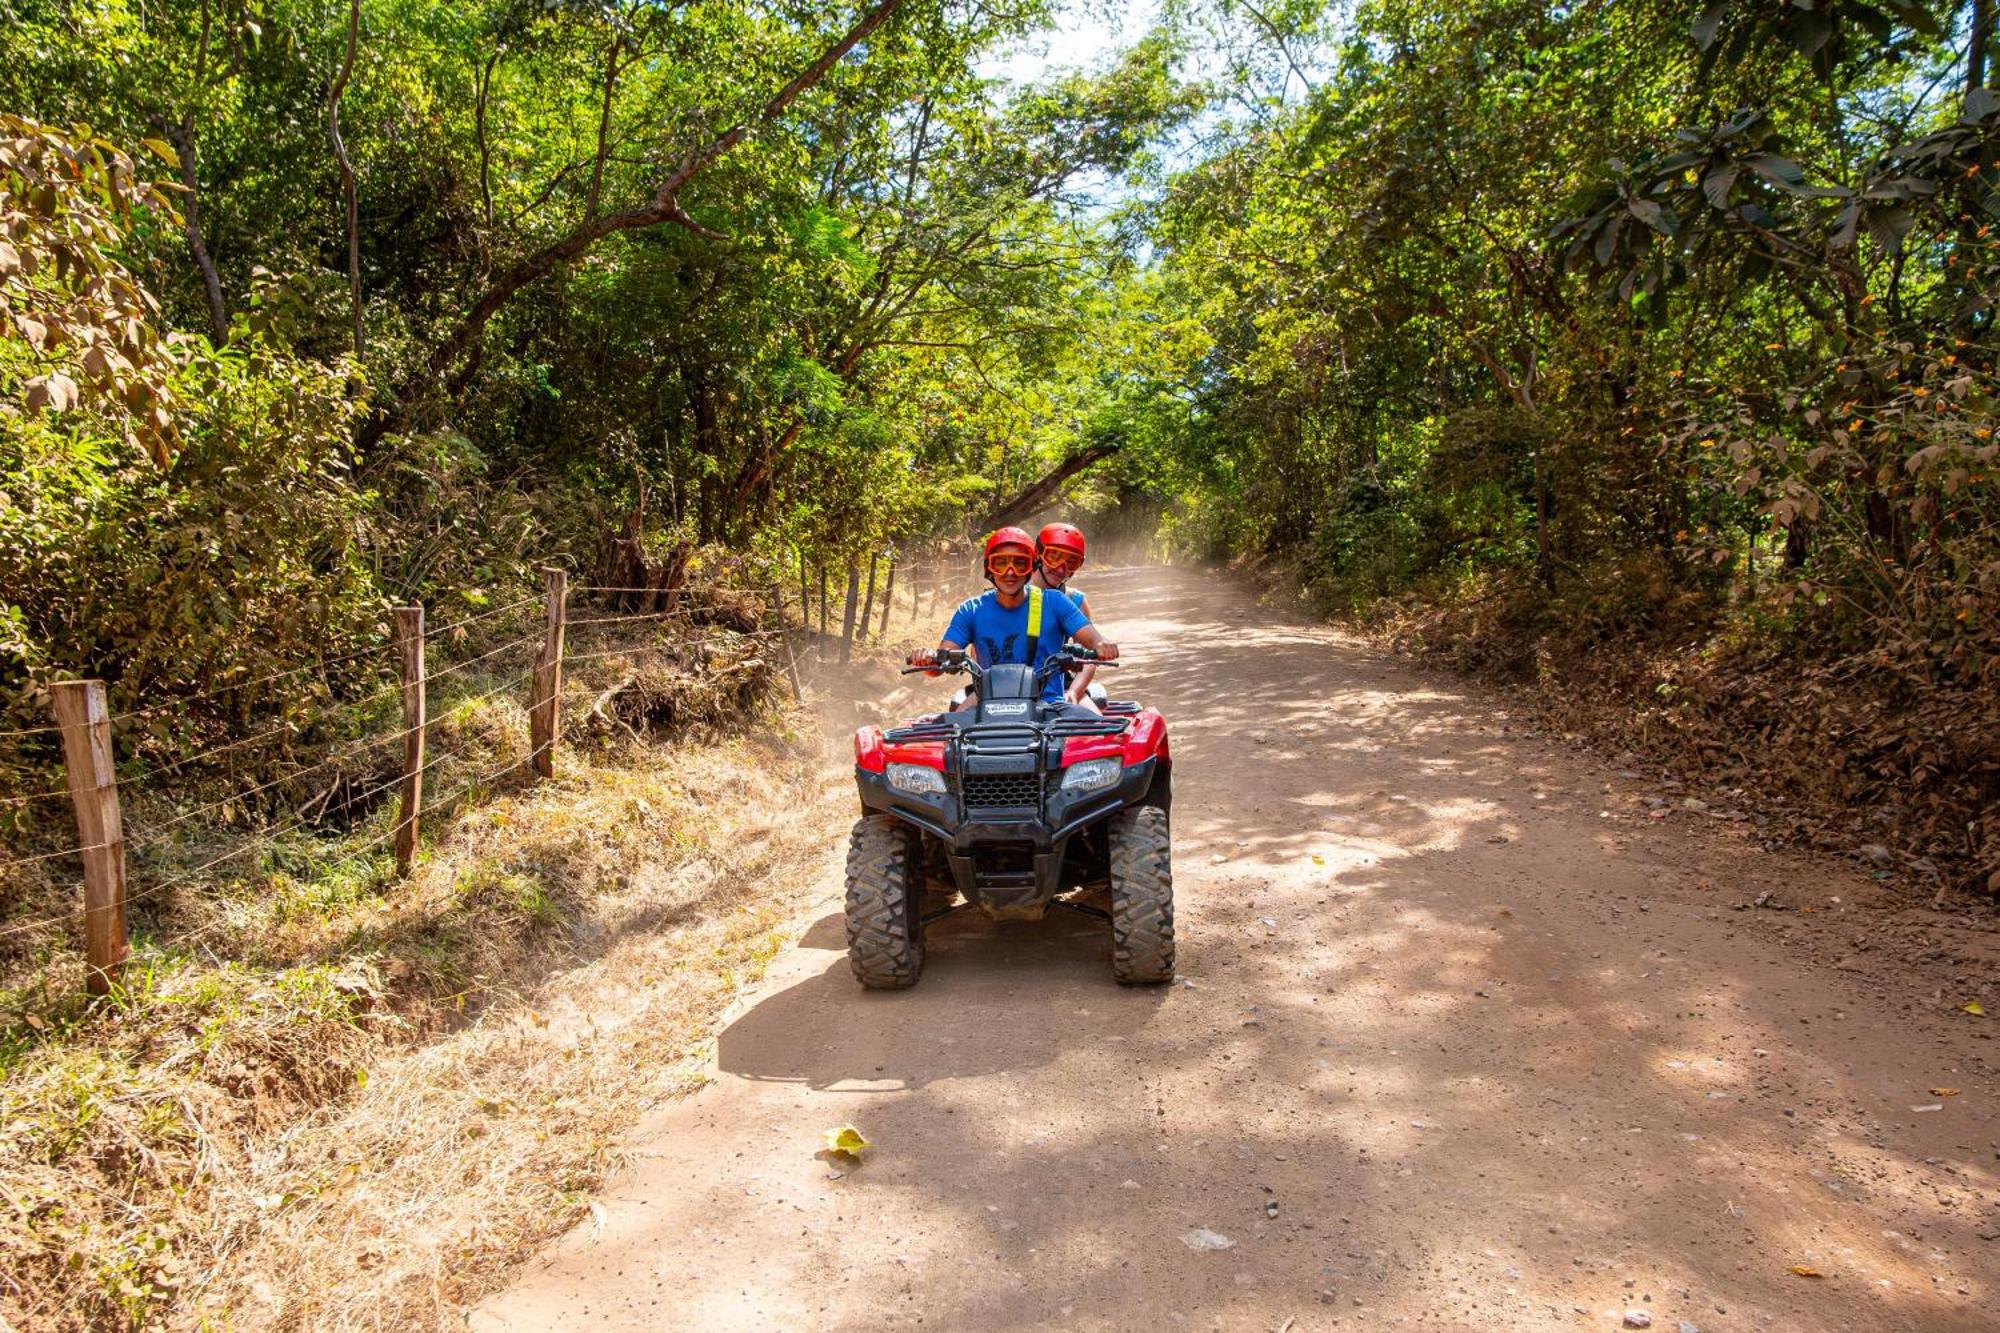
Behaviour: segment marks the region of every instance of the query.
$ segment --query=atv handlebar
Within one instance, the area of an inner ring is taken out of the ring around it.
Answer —
[[[937,650],[931,663],[918,663],[914,653],[908,656],[900,674],[953,674],[962,672],[977,675],[979,671],[977,662],[964,650]]]
[[[983,667],[967,650],[938,650],[930,663],[917,663],[913,653],[909,656],[899,674],[965,674],[972,677],[975,689],[985,673]],[[1046,658],[1036,674],[1037,682],[1044,681],[1057,672],[1071,674],[1087,665],[1103,668],[1117,668],[1121,663],[1102,660],[1095,651],[1075,644],[1069,644]]]

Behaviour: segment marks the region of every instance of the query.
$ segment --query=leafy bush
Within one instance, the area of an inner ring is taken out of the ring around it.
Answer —
[[[11,631],[0,643],[0,678],[20,708],[40,709],[38,687],[55,678],[84,675],[112,681],[116,710],[181,694],[219,693],[185,718],[238,719],[269,711],[294,712],[364,673],[358,664],[332,664],[317,678],[256,684],[256,679],[288,666],[338,657],[383,638],[383,605],[365,557],[373,518],[369,499],[353,485],[347,442],[361,401],[350,372],[298,360],[250,338],[221,351],[188,349],[168,383],[183,406],[177,417],[179,450],[162,469],[89,406],[57,416],[0,418],[0,564]]]

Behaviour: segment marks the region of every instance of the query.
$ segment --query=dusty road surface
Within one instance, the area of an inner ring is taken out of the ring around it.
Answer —
[[[1990,1330],[2000,1326],[1999,1120],[1989,1020],[1960,1009],[1983,982],[1948,960],[1915,969],[1868,946],[1883,889],[1853,868],[1763,851],[1722,808],[1695,812],[1657,781],[1534,738],[1494,699],[1424,676],[1330,630],[1260,611],[1246,592],[1192,572],[1148,570],[1093,577],[1092,602],[1133,663],[1113,691],[1158,702],[1173,726],[1181,985],[1124,991],[1110,981],[1106,931],[1073,914],[1002,926],[962,914],[934,928],[925,979],[905,994],[862,993],[844,960],[836,849],[830,848],[822,906],[717,1038],[710,1085],[632,1129],[631,1166],[598,1201],[602,1209],[472,1316],[476,1329],[1584,1329],[1640,1322],[1664,1330]],[[847,1122],[872,1140],[863,1167],[837,1179],[813,1156],[823,1130]],[[919,697],[905,692],[883,707],[907,715]]]

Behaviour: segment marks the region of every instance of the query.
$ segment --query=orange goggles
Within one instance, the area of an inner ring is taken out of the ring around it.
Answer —
[[[997,554],[988,558],[987,567],[991,572],[1028,574],[1033,569],[1033,558],[1027,555]]]
[[[1083,565],[1083,557],[1069,551],[1058,548],[1051,548],[1043,552],[1041,559],[1044,566],[1063,572],[1072,572]]]

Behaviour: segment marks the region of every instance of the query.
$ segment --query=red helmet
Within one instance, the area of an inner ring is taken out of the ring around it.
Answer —
[[[1064,523],[1050,523],[1040,530],[1036,543],[1037,554],[1046,548],[1053,547],[1071,552],[1080,564],[1087,549],[1084,535],[1078,527]]]
[[[1032,537],[1023,529],[1015,526],[1005,526],[994,530],[985,543],[979,571],[991,582],[993,578],[989,564],[991,558],[996,552],[1010,548],[1016,548],[1029,559],[1031,569],[1038,560]]]
[[[1002,547],[1015,546],[1032,558],[1037,554],[1035,542],[1024,529],[1014,526],[1005,526],[994,530],[985,543],[981,564]]]

